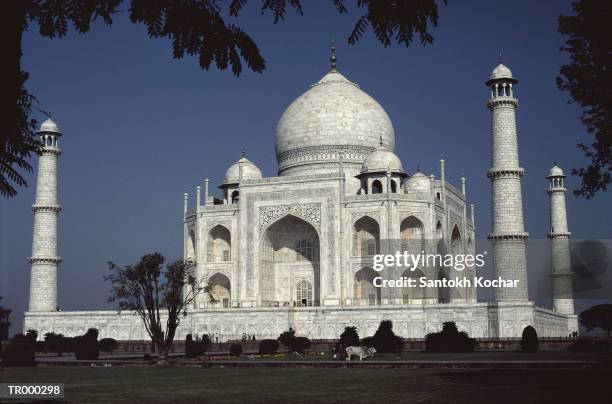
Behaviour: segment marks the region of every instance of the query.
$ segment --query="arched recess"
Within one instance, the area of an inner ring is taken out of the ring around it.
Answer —
[[[190,229],[188,233],[187,248],[186,255],[186,259],[189,261],[195,261],[195,251],[196,249],[195,234],[193,229]]]
[[[443,262],[445,256],[448,252],[443,236],[442,231],[442,226],[440,222],[438,222],[436,228],[436,232],[438,240],[436,246],[436,253],[441,257]],[[441,286],[437,288],[438,298],[438,303],[450,303],[450,288]],[[443,264],[437,266],[438,276],[437,275],[438,280],[449,279],[449,268],[445,268]]]
[[[442,225],[440,221],[437,221],[436,228],[436,239],[440,240],[443,239],[443,230]]]
[[[231,193],[231,203],[233,204],[237,204],[239,201],[239,192],[240,191],[236,190]]]
[[[424,227],[422,222],[414,216],[409,216],[402,221],[400,225],[400,235],[402,251],[407,251],[412,254],[418,254],[424,250]]]
[[[311,224],[296,216],[289,214],[276,221],[266,229],[260,241],[259,260],[259,293],[262,306],[301,306],[305,297],[308,305],[319,306],[320,294],[320,269],[319,254],[320,244],[318,232]],[[311,292],[307,292],[309,283]]]
[[[371,193],[374,194],[378,194],[382,193],[383,188],[381,183],[380,180],[373,180],[371,184]]]
[[[407,286],[402,288],[402,300],[403,304],[421,304],[425,303],[426,296],[425,293],[425,288],[421,287],[419,282],[420,278],[425,276],[423,272],[419,269],[412,271],[407,268],[402,275],[402,277],[414,279],[414,285],[416,286],[410,287]]]
[[[381,305],[381,288],[374,287],[373,281],[378,275],[372,268],[364,267],[355,273],[354,280],[354,284],[353,297],[358,305]]]
[[[207,262],[222,262],[231,261],[231,235],[229,230],[225,227],[221,225],[217,225],[209,231],[207,247]]]
[[[372,218],[368,216],[364,216],[355,222],[353,228],[353,249],[352,247],[353,256],[358,256],[365,257],[372,256],[379,253],[380,247],[380,228],[378,223]]]
[[[451,254],[463,254],[462,240],[460,232],[457,225],[456,224],[453,228],[451,235]]]
[[[390,182],[391,189],[391,193],[397,193],[397,184],[395,180],[391,179]]]
[[[451,233],[450,252],[451,255],[455,256],[464,254],[461,235],[458,226],[454,225]],[[450,297],[451,301],[461,299],[465,296],[465,292],[463,288],[457,287],[453,287],[450,291]],[[460,277],[464,276],[463,272],[457,270],[453,268],[449,268],[448,272],[451,278]]]
[[[218,272],[209,278],[208,283],[212,289],[211,293],[213,297],[216,301],[217,306],[220,307],[227,308],[231,307],[231,283],[229,278],[225,275],[219,272]]]

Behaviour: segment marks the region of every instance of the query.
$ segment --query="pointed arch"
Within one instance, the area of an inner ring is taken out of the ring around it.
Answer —
[[[438,220],[436,224],[436,235],[435,233],[436,239],[440,240],[444,238],[443,229],[440,220]]]
[[[377,221],[369,216],[363,216],[354,223],[353,228],[353,249],[352,247],[353,256],[362,256],[360,257],[372,256],[379,253],[380,247],[380,227]]]
[[[231,233],[225,226],[218,224],[211,229],[208,234],[207,253],[207,262],[222,262],[231,261]]]
[[[300,217],[291,214],[287,214],[270,224],[263,233],[260,241],[259,258],[259,297],[263,306],[302,306],[302,299],[307,299],[307,305],[319,305],[320,290],[319,234],[313,225]],[[306,288],[306,283],[310,284],[310,289]]]
[[[461,234],[457,225],[454,225],[451,234],[451,242],[450,244],[451,254],[461,254],[463,253],[463,249],[462,240]]]
[[[400,224],[400,238],[402,251],[406,251],[417,254],[421,252],[424,248],[425,235],[423,223],[419,219],[412,215],[403,220]]]
[[[381,181],[377,179],[377,180],[372,181],[371,186],[371,193],[374,194],[379,194],[383,192],[383,187]]]
[[[240,191],[236,190],[231,193],[231,203],[233,204],[237,204],[239,201],[239,192]]]
[[[393,179],[391,179],[390,182],[391,189],[391,193],[397,193],[397,184],[395,180]]]
[[[354,278],[353,299],[360,305],[381,305],[381,288],[374,287],[374,278],[379,275],[370,267],[364,267],[355,273]]]
[[[220,272],[217,272],[209,278],[208,283],[212,289],[211,293],[213,297],[216,301],[218,307],[228,308],[231,307],[231,282],[229,278],[224,274]]]
[[[193,229],[189,229],[188,233],[186,253],[186,259],[189,261],[194,261],[195,259],[196,243],[195,237],[195,233]]]

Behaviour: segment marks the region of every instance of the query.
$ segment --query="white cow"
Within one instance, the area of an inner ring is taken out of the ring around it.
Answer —
[[[376,353],[376,349],[373,347],[370,348],[354,346],[351,346],[346,348],[346,352],[347,356],[346,361],[350,361],[352,356],[358,356],[360,360],[361,361],[369,356],[373,356],[374,353]]]

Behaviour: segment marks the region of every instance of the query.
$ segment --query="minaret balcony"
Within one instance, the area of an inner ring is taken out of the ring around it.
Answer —
[[[524,169],[521,167],[514,168],[492,168],[487,171],[487,177],[493,179],[503,177],[522,177],[524,174]]]
[[[510,106],[515,108],[518,107],[518,101],[516,98],[505,96],[496,96],[498,97],[490,98],[487,102],[487,108],[490,108],[489,109],[501,106]]]

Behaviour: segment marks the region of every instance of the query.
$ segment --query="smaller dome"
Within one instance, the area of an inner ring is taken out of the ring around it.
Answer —
[[[52,120],[49,118],[42,122],[42,123],[40,127],[39,132],[51,132],[55,133],[60,134],[59,128],[57,124]]]
[[[559,176],[564,176],[564,174],[561,168],[555,164],[551,169],[550,169],[548,177]]]
[[[403,174],[404,172],[401,161],[396,154],[380,145],[376,150],[372,152],[367,156],[362,165],[361,173],[387,171],[388,168],[392,172],[398,172]]]
[[[513,78],[511,70],[508,67],[501,63],[499,63],[493,70],[491,74],[490,79],[497,79],[506,78],[511,79]]]
[[[260,170],[256,165],[246,158],[247,157],[242,156],[239,160],[232,164],[227,170],[225,176],[225,183],[236,183],[243,179],[255,179],[262,178],[262,174]]]
[[[404,193],[431,193],[431,179],[423,174],[419,171],[418,171],[408,179],[405,184],[404,189]]]

